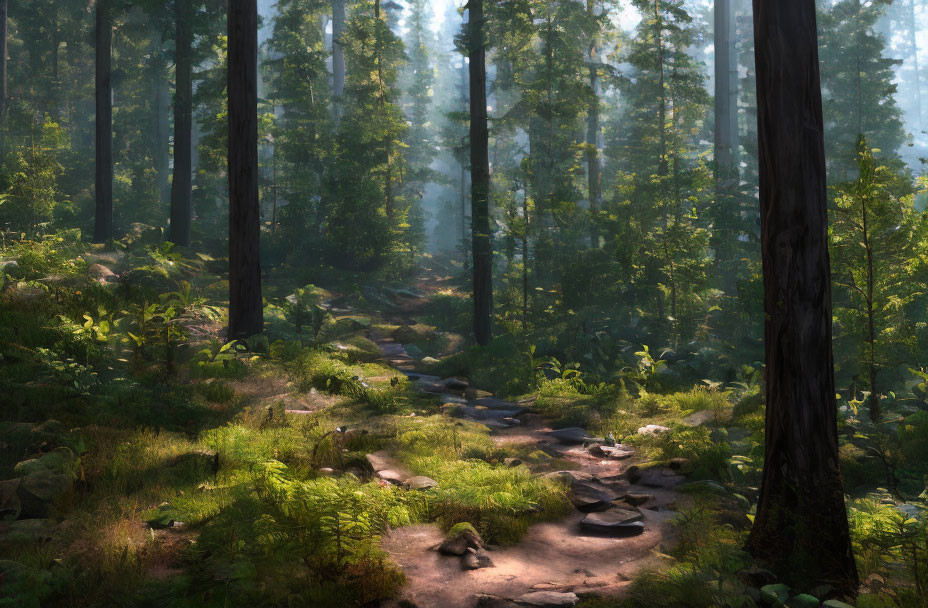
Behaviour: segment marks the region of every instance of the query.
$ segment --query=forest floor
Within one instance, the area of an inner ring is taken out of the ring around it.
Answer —
[[[763,605],[761,589],[776,582],[772,574],[756,567],[742,549],[757,494],[763,448],[763,411],[757,372],[726,389],[699,382],[703,372],[663,366],[646,351],[630,359],[629,384],[594,382],[551,359],[537,356],[534,341],[563,330],[551,327],[524,337],[503,336],[486,348],[467,346],[469,303],[458,269],[430,259],[418,280],[401,283],[354,277],[329,287],[297,289],[287,270],[267,278],[266,336],[237,345],[223,343],[222,322],[227,288],[220,259],[183,255],[155,245],[130,245],[110,253],[62,237],[13,246],[0,254],[0,592],[4,606],[276,606],[450,608],[572,605],[587,608]],[[868,455],[860,435],[849,429],[841,466],[857,483],[880,484],[880,462]],[[912,507],[883,498],[853,512],[890,515]]]

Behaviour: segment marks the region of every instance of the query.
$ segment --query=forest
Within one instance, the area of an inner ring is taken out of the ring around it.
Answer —
[[[0,0],[0,607],[349,608],[928,608],[928,3],[909,0]]]

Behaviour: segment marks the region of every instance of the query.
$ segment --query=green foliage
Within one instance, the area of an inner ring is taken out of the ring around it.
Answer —
[[[66,214],[68,201],[63,200],[58,190],[58,179],[63,170],[59,160],[59,154],[64,144],[65,135],[59,125],[46,117],[38,132],[33,134],[30,144],[15,148],[10,151],[3,164],[4,168],[3,176],[0,180],[0,225],[10,226],[15,230],[37,233],[39,226],[52,220],[56,213]]]

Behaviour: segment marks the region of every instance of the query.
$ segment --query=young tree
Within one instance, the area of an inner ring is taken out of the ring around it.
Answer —
[[[175,79],[176,85],[174,109],[174,170],[171,193],[170,218],[170,231],[171,241],[178,245],[189,246],[191,235],[192,209],[192,123],[193,101],[193,29],[194,7],[188,1],[175,1]]]
[[[228,0],[228,160],[230,208],[229,225],[230,268],[229,273],[230,292],[229,337],[233,339],[246,337],[263,332],[263,308],[261,284],[260,245],[260,215],[258,191],[258,156],[257,83],[258,21],[257,0]]]
[[[754,0],[754,14],[757,82],[763,274],[766,321],[766,438],[764,470],[756,517],[748,542],[748,548],[786,583],[806,590],[819,583],[830,583],[840,595],[854,596],[859,582],[851,546],[839,462],[832,343],[831,277],[827,241],[827,206],[823,125],[815,6],[813,0]]]
[[[8,12],[8,0],[0,0],[0,155],[2,155],[4,150],[4,139],[6,135],[5,123],[7,91],[7,57],[8,49],[7,44]]]
[[[911,271],[912,261],[917,259],[917,214],[908,195],[898,195],[905,187],[897,174],[877,162],[865,139],[861,138],[858,148],[858,179],[837,187],[832,212],[831,240],[834,263],[834,282],[840,289],[836,305],[836,326],[842,329],[843,337],[853,344],[859,356],[852,356],[851,366],[860,369],[865,376],[869,395],[867,400],[871,421],[878,422],[881,418],[881,396],[877,381],[879,369],[892,360],[891,352],[907,352],[905,343],[911,337],[904,311],[915,293],[917,281]],[[902,363],[897,356],[895,363]]]
[[[94,241],[99,243],[110,240],[113,236],[113,117],[111,77],[112,71],[112,0],[98,0],[96,7],[95,47],[96,51],[96,168],[95,172],[96,192],[96,207],[94,233]]]
[[[469,0],[467,7],[469,12],[468,35],[468,48],[470,83],[470,135],[472,195],[473,283],[474,313],[474,334],[479,345],[488,345],[492,338],[491,320],[492,312],[492,236],[490,224],[489,196],[490,192],[489,145],[486,74],[486,45],[483,0]]]

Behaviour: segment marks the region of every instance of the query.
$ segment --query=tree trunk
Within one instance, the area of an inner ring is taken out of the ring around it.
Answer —
[[[598,69],[597,46],[595,41],[589,46],[589,77],[591,98],[588,113],[587,138],[588,192],[589,206],[591,218],[591,245],[594,249],[599,247],[600,237],[598,227],[598,212],[600,211],[602,194],[600,158],[598,146],[600,127],[600,102],[598,94]],[[590,16],[594,16],[595,0],[588,0],[587,9]]]
[[[8,50],[7,46],[8,0],[0,0],[0,158],[5,153],[6,126],[7,77],[7,56]]]
[[[344,94],[346,75],[344,49],[341,42],[341,38],[345,30],[346,17],[345,4],[345,0],[332,0],[333,59],[333,93],[336,103],[340,105],[340,101]]]
[[[229,279],[230,288],[229,339],[238,339],[261,333],[263,329],[263,313],[260,256],[260,216],[258,186],[257,62],[257,30],[258,16],[256,0],[228,0],[228,161],[230,206],[229,229],[230,265]]]
[[[153,100],[153,114],[151,118],[151,134],[157,186],[160,202],[168,202],[171,196],[170,175],[170,135],[169,131],[170,91],[166,62],[163,51],[163,38],[159,21],[151,25],[151,72]]]
[[[738,210],[735,205],[739,181],[738,158],[738,109],[737,105],[738,83],[735,38],[736,27],[733,0],[715,0],[714,16],[715,82],[715,185],[716,201],[715,226],[713,248],[716,254],[716,267],[719,284],[726,295],[735,295],[736,288],[733,246],[737,237]]]
[[[492,307],[492,245],[489,208],[490,175],[489,168],[489,136],[488,127],[484,22],[483,0],[470,0],[469,7],[470,134],[473,261],[474,323],[475,336],[478,344],[487,345],[492,337],[491,323]]]
[[[826,184],[823,123],[814,0],[753,0],[757,79],[759,152],[766,356],[766,431],[765,464],[757,514],[747,545],[757,559],[775,571],[781,581],[804,591],[819,583],[831,584],[840,595],[853,596],[857,590],[858,578],[850,542],[838,456],[837,419],[833,368],[830,264],[827,245]]]
[[[924,106],[922,97],[920,67],[918,55],[919,50],[918,45],[916,8],[916,0],[909,0],[909,15],[907,31],[913,63],[913,70],[915,93],[915,97],[917,108],[917,123],[920,128],[925,128],[926,124],[924,112]]]
[[[191,12],[187,2],[176,2],[175,7],[176,29],[176,89],[174,111],[174,169],[171,195],[170,222],[171,241],[178,245],[190,246],[192,215],[192,53],[193,38],[191,28]]]
[[[96,203],[94,241],[100,243],[110,240],[113,236],[113,146],[112,117],[113,113],[111,77],[112,65],[112,27],[111,0],[98,0],[96,7],[96,26],[95,39],[96,65],[95,69],[96,111],[95,137],[96,149],[96,167],[95,171]]]

